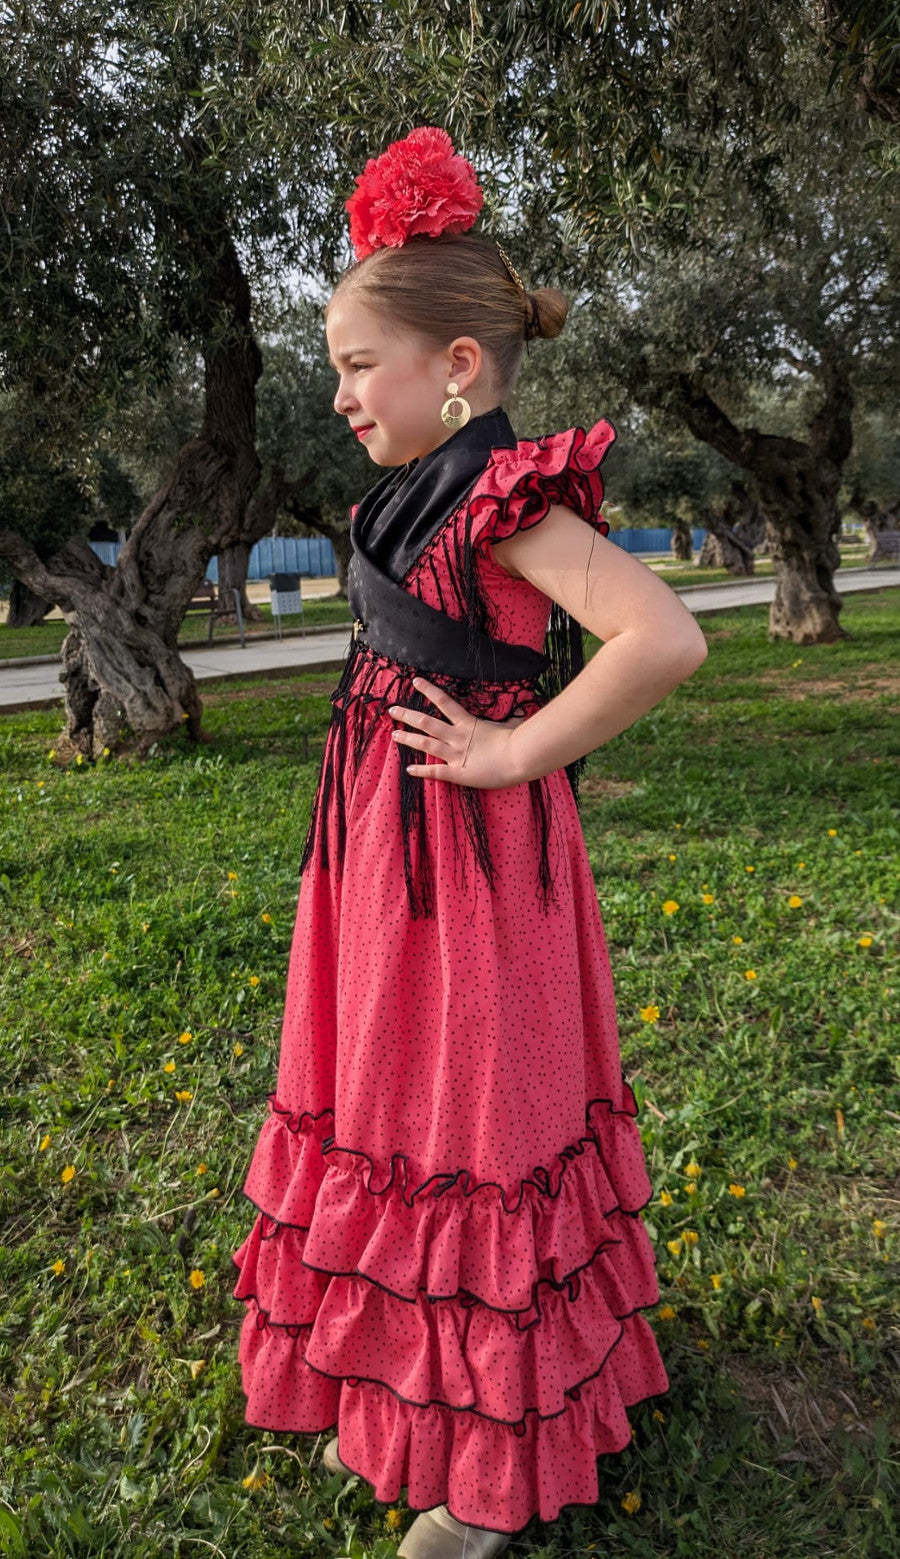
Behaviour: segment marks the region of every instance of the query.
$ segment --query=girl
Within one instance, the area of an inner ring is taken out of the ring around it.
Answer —
[[[636,1121],[636,1100],[621,1071],[611,969],[574,794],[581,759],[636,721],[704,661],[707,646],[689,611],[653,573],[607,540],[599,467],[615,435],[610,423],[519,442],[503,410],[527,339],[559,334],[567,304],[554,290],[529,293],[501,249],[469,233],[483,200],[472,170],[440,129],[418,129],[368,165],[349,204],[356,258],[327,307],[327,345],[339,382],[333,406],[385,474],[354,509],[349,594],[356,620],[329,732],[303,862],[277,1083],[244,1186],[259,1215],[235,1258],[246,1312],[240,1350],[249,1424],[310,1434],[337,1425],[323,1458],[329,1471],[366,1478],[380,1501],[397,1501],[403,1484],[418,1515],[399,1548],[401,1559],[487,1559],[535,1516],[552,1521],[563,1506],[598,1500],[597,1457],[623,1449],[631,1434],[625,1409],[670,1385],[644,1310],[659,1302],[652,1247],[639,1213],[652,1196]],[[584,667],[580,623],[603,643]]]

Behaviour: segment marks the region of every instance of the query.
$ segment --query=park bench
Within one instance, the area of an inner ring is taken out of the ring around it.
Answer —
[[[211,645],[217,613],[217,597],[214,582],[206,578],[185,609],[185,616],[208,612],[209,617],[207,643]],[[240,592],[236,589],[232,589],[242,648],[246,647],[242,612],[240,602]]]

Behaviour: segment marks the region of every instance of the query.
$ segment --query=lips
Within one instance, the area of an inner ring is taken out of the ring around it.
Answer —
[[[358,438],[361,439],[365,437],[374,428],[374,424],[368,424],[352,428]]]

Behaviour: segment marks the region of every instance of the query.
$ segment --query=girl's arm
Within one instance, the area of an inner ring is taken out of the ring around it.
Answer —
[[[541,523],[494,544],[494,558],[511,576],[525,579],[555,601],[603,642],[596,654],[563,691],[531,716],[500,723],[476,719],[440,689],[420,678],[415,680],[445,717],[443,721],[400,708],[390,711],[414,730],[394,732],[397,741],[439,757],[443,763],[411,766],[411,774],[484,788],[499,788],[539,778],[595,750],[634,723],[698,668],[709,652],[703,634],[675,592],[646,567],[563,506],[553,506]]]

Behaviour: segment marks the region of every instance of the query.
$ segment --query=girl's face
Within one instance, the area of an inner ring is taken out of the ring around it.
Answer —
[[[330,359],[340,378],[333,405],[337,413],[344,416],[376,465],[393,467],[424,456],[452,435],[439,416],[450,380],[457,379],[462,392],[472,358],[470,347],[455,341],[448,349],[434,349],[421,337],[394,329],[350,290],[338,292],[329,304],[326,327]],[[480,350],[473,340],[474,349],[480,366]]]

